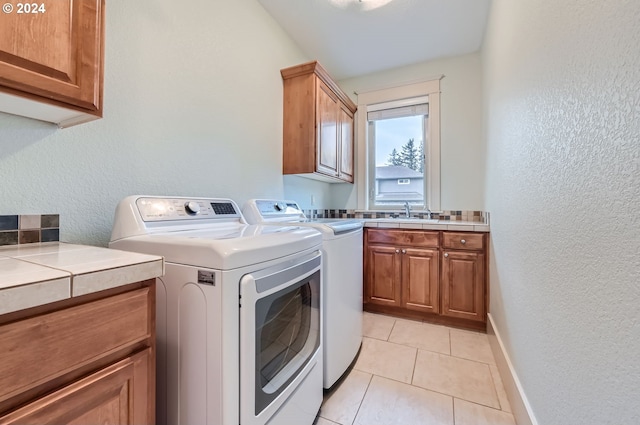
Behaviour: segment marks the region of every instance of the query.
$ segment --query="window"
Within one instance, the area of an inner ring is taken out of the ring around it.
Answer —
[[[426,184],[425,173],[425,145],[428,114],[428,97],[421,97],[399,102],[387,102],[382,104],[368,105],[367,119],[368,123],[369,152],[372,157],[374,179],[371,185],[370,198],[370,205],[377,207],[391,207],[401,205],[407,202],[413,205],[424,207],[425,203]]]
[[[359,171],[358,178],[366,183],[358,185],[358,208],[391,210],[400,208],[407,202],[419,209],[440,210],[440,154],[439,79],[429,81],[362,93],[358,93],[358,125],[357,129],[358,145],[365,154],[358,157]]]

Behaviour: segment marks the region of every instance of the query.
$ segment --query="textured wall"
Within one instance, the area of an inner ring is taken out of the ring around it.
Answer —
[[[109,238],[114,208],[120,199],[129,194],[144,194],[231,197],[241,202],[250,197],[283,196],[284,186],[281,171],[282,141],[282,85],[279,69],[308,60],[256,1],[197,0],[181,3],[164,0],[138,0],[134,1],[106,1],[106,45],[103,120],[61,130],[52,125],[0,113],[0,214],[59,213],[61,217],[61,241],[106,244]],[[322,192],[323,186],[313,185],[312,189]]]
[[[494,0],[483,52],[487,142],[486,207],[491,213],[492,242],[491,265],[491,311],[539,425],[637,425],[640,421],[640,37],[640,2],[633,0],[599,1],[577,0],[558,1],[544,0],[526,1]]]
[[[466,55],[426,62],[341,81],[340,86],[357,102],[357,97],[352,92],[392,86],[401,83],[413,82],[444,74],[445,78],[441,82],[441,206],[443,210],[484,210],[484,161],[485,147],[482,132],[482,69],[480,53]],[[335,208],[357,208],[356,186],[339,185],[332,193]]]

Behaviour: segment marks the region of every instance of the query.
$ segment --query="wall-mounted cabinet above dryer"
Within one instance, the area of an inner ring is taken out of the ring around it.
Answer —
[[[357,107],[331,78],[318,62],[314,61],[281,70],[284,94],[283,127],[283,174],[293,174],[333,183],[346,182],[353,183],[354,171],[354,117]]]
[[[98,119],[102,116],[104,7],[104,0],[57,0],[48,2],[28,3],[8,3],[4,5],[0,30],[0,111],[13,114],[55,123],[62,128]]]

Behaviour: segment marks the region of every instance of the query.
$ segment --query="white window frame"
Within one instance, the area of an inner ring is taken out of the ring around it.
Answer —
[[[391,102],[410,103],[417,98],[428,97],[429,113],[427,133],[428,137],[424,152],[427,158],[425,165],[425,177],[427,181],[424,207],[434,211],[440,211],[441,186],[440,147],[440,81],[443,76],[434,79],[392,87],[355,93],[358,97],[358,108],[356,116],[356,137],[358,148],[356,177],[358,182],[358,209],[365,210],[391,210],[403,208],[399,206],[376,206],[371,202],[370,192],[374,190],[375,164],[370,145],[368,135],[369,129],[367,117],[368,112],[380,108],[380,104]]]

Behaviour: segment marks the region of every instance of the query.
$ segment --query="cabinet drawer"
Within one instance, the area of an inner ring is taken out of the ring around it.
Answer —
[[[444,248],[451,249],[478,250],[484,250],[484,234],[472,233],[443,232],[443,244]]]
[[[0,327],[0,401],[1,401],[62,375],[76,368],[90,363],[117,350],[147,339],[151,336],[153,330],[150,288],[142,288],[137,290],[8,324]]]
[[[383,230],[379,229],[367,229],[367,241],[369,244],[374,243],[408,246],[423,247],[439,247],[439,236],[438,232],[425,231],[419,230],[391,230],[387,229]]]

